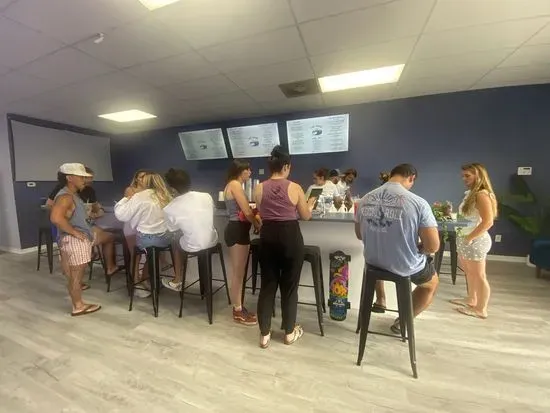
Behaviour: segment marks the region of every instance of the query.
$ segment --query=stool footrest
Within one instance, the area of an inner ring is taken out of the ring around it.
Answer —
[[[401,340],[404,339],[399,335],[388,333],[374,331],[368,330],[368,333],[371,334],[377,335],[384,336]],[[408,340],[408,335],[404,338],[407,340]]]

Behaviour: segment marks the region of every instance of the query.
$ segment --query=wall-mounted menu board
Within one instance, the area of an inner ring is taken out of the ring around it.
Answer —
[[[335,152],[343,152],[348,151],[349,133],[349,114],[338,115],[295,120],[287,122],[287,129],[289,150],[290,154],[305,154]]]
[[[280,143],[277,123],[270,123],[266,124],[228,128],[228,136],[232,153],[234,158],[264,157],[270,155],[273,148]]]
[[[197,130],[198,131],[181,132],[178,134],[183,151],[187,160],[227,159],[228,157],[227,151],[223,137],[222,129],[218,128],[219,129]]]

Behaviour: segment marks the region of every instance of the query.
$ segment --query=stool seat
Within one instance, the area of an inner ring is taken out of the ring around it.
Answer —
[[[364,355],[367,337],[368,333],[390,336],[389,334],[369,331],[369,327],[375,290],[376,281],[385,281],[394,282],[396,285],[399,319],[400,329],[401,334],[400,338],[404,341],[408,341],[410,362],[414,377],[418,378],[415,347],[414,322],[414,316],[412,302],[412,290],[410,277],[403,276],[372,266],[365,264],[361,294],[361,299],[359,315],[359,320],[357,332],[360,332],[359,355],[358,353],[357,365],[360,366]]]

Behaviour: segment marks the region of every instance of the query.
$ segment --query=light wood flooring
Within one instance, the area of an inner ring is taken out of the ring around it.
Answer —
[[[416,320],[419,380],[412,379],[406,343],[386,337],[370,335],[362,367],[355,366],[358,338],[355,333],[356,311],[352,310],[345,322],[325,320],[325,337],[319,337],[314,308],[299,306],[299,320],[306,330],[305,337],[294,346],[283,346],[281,334],[277,332],[268,350],[258,348],[258,327],[244,327],[233,323],[223,290],[216,296],[214,324],[208,325],[204,303],[197,297],[187,296],[183,319],[177,317],[178,301],[175,292],[162,291],[159,318],[153,319],[150,300],[137,299],[134,311],[128,312],[122,276],[114,280],[115,291],[107,293],[99,267],[85,298],[92,302],[100,302],[104,308],[96,314],[79,318],[70,317],[68,298],[57,261],[54,274],[48,274],[46,264],[40,272],[35,271],[35,254],[20,255],[2,254],[0,258],[0,412],[13,413],[36,412],[133,412],[320,412],[550,412],[550,279],[535,279],[534,270],[522,264],[489,262],[488,269],[493,291],[489,320],[482,321],[459,315],[446,300],[464,294],[464,278],[460,276],[456,286],[451,285],[450,276],[442,274],[440,288],[432,307]],[[393,318],[389,315],[375,315],[372,327],[386,331]],[[248,293],[250,307],[254,309],[256,297]]]

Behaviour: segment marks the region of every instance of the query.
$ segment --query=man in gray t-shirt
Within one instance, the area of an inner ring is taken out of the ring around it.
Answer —
[[[431,257],[425,255],[435,253],[439,248],[439,239],[437,223],[429,204],[422,198],[410,192],[417,176],[417,171],[412,165],[402,164],[395,167],[391,172],[389,181],[380,187],[368,193],[360,200],[356,216],[355,230],[357,237],[364,241],[364,256],[367,264],[405,277],[410,277],[412,282],[418,286],[413,293],[413,304],[415,317],[430,305],[438,283],[438,279]],[[385,296],[382,280],[377,285],[377,299],[372,309],[376,312],[385,312]],[[398,323],[393,325],[399,330]]]

